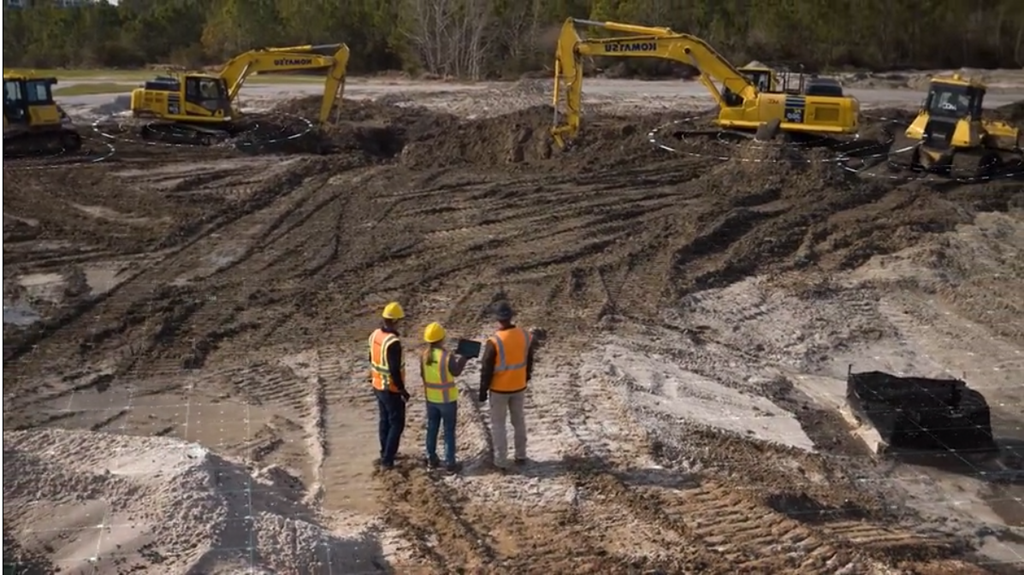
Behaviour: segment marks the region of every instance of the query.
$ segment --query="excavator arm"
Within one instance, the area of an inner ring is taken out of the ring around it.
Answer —
[[[759,93],[748,77],[730,63],[700,38],[661,27],[650,27],[612,22],[603,22],[570,18],[563,24],[556,48],[555,71],[555,85],[553,99],[555,114],[552,135],[559,146],[565,146],[565,139],[575,137],[580,127],[583,69],[582,56],[629,57],[657,58],[681,62],[692,66],[700,72],[699,79],[721,108],[733,106],[747,100],[755,100]],[[610,38],[583,39],[577,32],[577,27],[582,25],[633,35]],[[566,122],[559,124],[558,111],[561,96],[564,91],[566,104]]]
[[[310,45],[289,47],[257,49],[238,55],[226,63],[218,76],[226,82],[228,101],[234,101],[247,78],[253,74],[290,71],[326,69],[327,73],[319,118],[321,125],[327,122],[334,102],[343,96],[346,71],[350,53],[348,46],[342,43],[329,45]]]

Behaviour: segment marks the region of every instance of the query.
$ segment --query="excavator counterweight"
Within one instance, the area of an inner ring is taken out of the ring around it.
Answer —
[[[859,102],[854,98],[843,94],[841,86],[834,80],[814,78],[804,82],[801,74],[800,88],[790,90],[787,84],[780,87],[775,72],[765,68],[737,68],[700,38],[666,28],[568,18],[563,25],[556,48],[554,99],[555,117],[551,135],[561,148],[577,136],[581,126],[583,69],[583,56],[660,58],[688,64],[699,71],[698,78],[718,105],[719,112],[715,122],[720,128],[755,131],[761,135],[778,131],[821,134],[852,134],[858,131]],[[603,38],[582,38],[577,31],[580,26],[596,27],[628,35]],[[564,96],[564,121],[559,118]]]
[[[234,57],[216,74],[186,73],[157,77],[132,91],[130,108],[135,117],[150,118],[155,121],[145,127],[143,135],[180,143],[209,144],[229,136],[238,130],[240,113],[234,107],[235,101],[247,78],[253,74],[312,70],[327,70],[318,122],[321,127],[327,124],[334,104],[342,98],[349,55],[348,45],[340,43],[328,45],[309,45],[251,50]]]

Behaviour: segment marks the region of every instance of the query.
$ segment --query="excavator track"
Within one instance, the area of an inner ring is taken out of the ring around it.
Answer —
[[[144,140],[148,141],[174,145],[205,146],[210,146],[225,142],[234,135],[245,131],[245,129],[237,126],[231,126],[227,129],[214,129],[207,127],[182,123],[166,122],[151,122],[144,125],[141,129],[141,135]]]

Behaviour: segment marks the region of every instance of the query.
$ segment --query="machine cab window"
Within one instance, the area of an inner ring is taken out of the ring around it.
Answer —
[[[29,80],[25,82],[25,92],[28,103],[32,105],[45,104],[49,104],[53,103],[52,87],[53,81],[48,79],[38,79],[34,80]]]
[[[187,78],[186,83],[186,92],[188,100],[196,103],[217,102],[227,100],[227,95],[224,82],[219,78],[203,77],[197,76]]]
[[[962,118],[967,117],[980,118],[981,114],[984,92],[974,87],[955,85],[940,84],[932,86],[925,103],[928,113],[933,116],[955,118]]]
[[[22,82],[15,80],[4,80],[4,102],[5,106],[17,104],[23,101],[24,99],[22,87]]]
[[[23,87],[23,82],[19,80],[4,80],[4,100],[3,107],[5,116],[13,120],[19,120],[23,118],[27,112],[25,105],[25,101]]]
[[[763,93],[774,92],[776,88],[772,85],[771,78],[771,72],[768,70],[752,69],[748,69],[741,72],[748,78],[758,91]]]

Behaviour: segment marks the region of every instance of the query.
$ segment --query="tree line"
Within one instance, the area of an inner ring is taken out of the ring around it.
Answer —
[[[1024,0],[913,0],[541,0],[122,0],[115,6],[103,0],[81,7],[61,8],[51,0],[34,0],[28,8],[3,8],[3,49],[5,66],[45,68],[102,67],[130,68],[163,63],[192,68],[220,63],[238,53],[255,47],[346,42],[352,51],[350,73],[372,73],[391,69],[473,79],[510,77],[551,68],[558,28],[567,16],[665,27],[702,37],[738,66],[753,58],[766,63],[803,63],[810,69],[849,67],[877,71],[899,68],[1024,67]],[[645,66],[630,59],[627,66]]]

